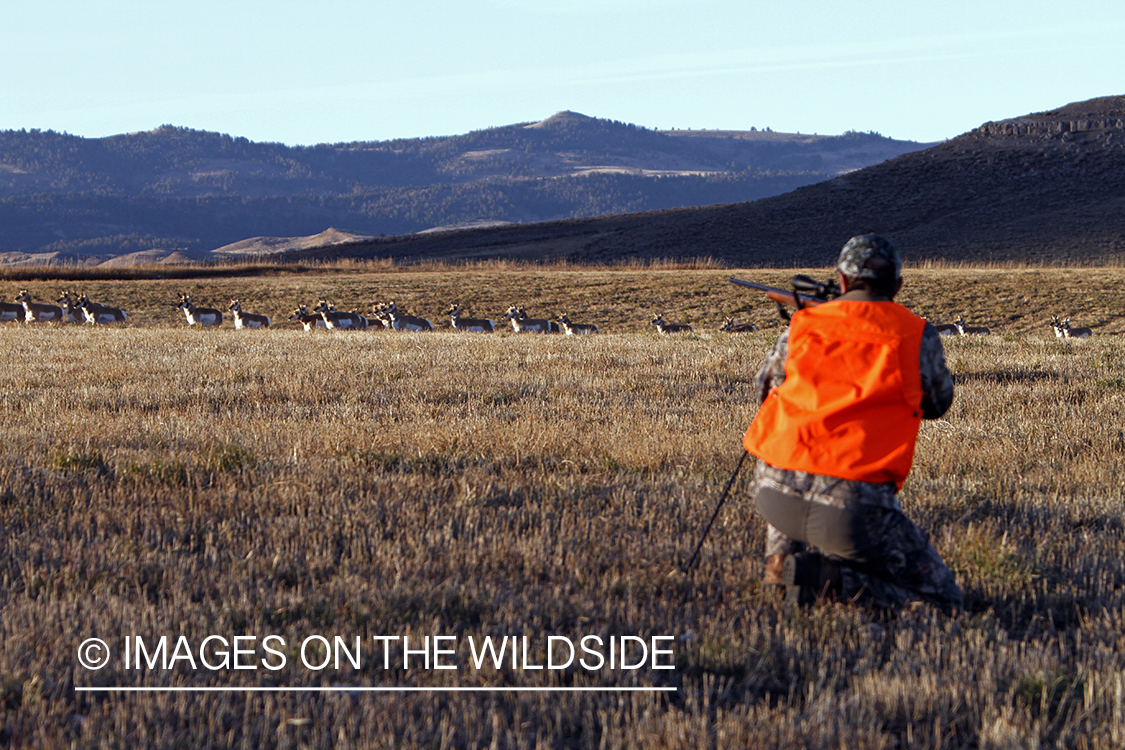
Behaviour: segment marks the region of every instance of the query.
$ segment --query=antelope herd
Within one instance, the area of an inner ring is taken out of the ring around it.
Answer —
[[[27,289],[20,291],[15,298],[17,304],[0,302],[0,322],[13,321],[34,322],[86,324],[106,324],[126,321],[127,317],[124,311],[118,308],[91,302],[85,293],[76,303],[72,291],[66,291],[52,304],[35,302]]]
[[[373,303],[369,317],[356,311],[340,312],[330,300],[322,297],[311,310],[306,304],[299,304],[287,321],[301,324],[305,331],[323,330],[389,330],[407,332],[428,332],[436,327],[426,318],[406,313],[394,301]],[[79,296],[72,290],[65,290],[53,304],[35,301],[28,289],[21,289],[12,303],[0,301],[0,322],[55,323],[102,325],[127,322],[127,315],[123,309],[91,301],[85,292]],[[598,334],[601,328],[594,324],[572,322],[566,313],[550,318],[531,318],[522,306],[510,305],[500,320],[509,322],[514,332],[574,335]],[[193,327],[222,327],[225,313],[217,308],[195,306],[191,294],[180,293],[177,307],[183,311],[187,324]],[[459,332],[492,333],[498,331],[495,319],[466,317],[459,303],[453,303],[446,310],[451,330]],[[227,309],[237,331],[271,328],[271,316],[244,311],[238,299],[231,299]],[[992,333],[988,327],[969,325],[961,314],[952,324],[931,323],[941,336],[978,336]],[[1056,314],[1049,323],[1056,337],[1062,339],[1083,339],[1091,337],[1095,331],[1089,327],[1071,327],[1070,318],[1061,319]],[[695,332],[690,324],[665,322],[663,313],[657,313],[650,322],[660,335],[668,335]],[[717,330],[732,334],[749,333],[760,329],[751,322],[736,323],[733,317],[726,317]]]
[[[1093,333],[1092,329],[1088,327],[1071,328],[1070,323],[1070,317],[1061,321],[1057,315],[1053,317],[1051,325],[1057,338],[1089,338]]]

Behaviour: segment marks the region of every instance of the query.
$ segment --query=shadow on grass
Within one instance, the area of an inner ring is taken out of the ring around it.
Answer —
[[[970,505],[961,503],[927,509],[925,524],[931,528],[946,526],[961,530],[961,549],[971,544],[971,527],[988,528],[1004,541],[993,546],[967,551],[961,563],[971,565],[971,583],[962,583],[966,614],[971,618],[985,618],[1016,640],[1030,640],[1077,628],[1083,620],[1119,606],[1120,595],[1114,574],[1101,575],[1102,562],[1086,558],[1071,565],[1047,561],[1053,558],[1043,556],[1037,540],[1066,538],[1089,533],[1120,535],[1125,524],[1120,516],[1108,513],[1083,511],[1077,508],[1069,512],[1048,505],[1034,506],[988,499],[978,499]],[[1009,537],[1009,531],[1018,531],[1015,536]]]

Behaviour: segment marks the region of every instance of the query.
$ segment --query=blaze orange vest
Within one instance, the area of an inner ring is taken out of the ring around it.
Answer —
[[[893,481],[900,489],[910,470],[922,413],[922,393],[919,355],[925,321],[897,303],[838,300],[795,312],[791,320],[784,383],[770,392],[743,438],[744,449],[775,467],[880,484]]]

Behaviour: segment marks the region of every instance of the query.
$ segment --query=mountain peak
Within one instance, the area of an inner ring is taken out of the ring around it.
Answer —
[[[563,110],[541,121],[525,126],[530,129],[539,128],[553,128],[571,126],[578,124],[584,124],[594,122],[595,118],[583,114],[568,110]]]

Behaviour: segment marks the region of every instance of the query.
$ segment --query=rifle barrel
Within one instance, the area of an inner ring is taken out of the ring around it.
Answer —
[[[788,306],[797,307],[797,295],[793,292],[779,288],[747,281],[732,277],[728,280],[734,284],[751,288],[766,292],[766,296],[772,300]],[[800,294],[800,299],[803,306],[814,306],[822,303],[827,300]]]

